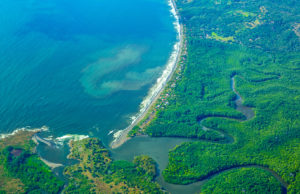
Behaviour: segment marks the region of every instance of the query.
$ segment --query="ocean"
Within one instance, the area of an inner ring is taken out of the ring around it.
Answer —
[[[112,140],[113,132],[126,128],[140,111],[142,101],[147,97],[150,89],[161,75],[166,67],[174,49],[174,45],[178,42],[177,32],[174,26],[175,19],[167,0],[71,0],[0,0],[0,7],[0,103],[0,133],[9,133],[18,128],[39,128],[46,125],[49,129],[48,135],[59,137],[68,134],[77,134],[98,137],[107,144]]]

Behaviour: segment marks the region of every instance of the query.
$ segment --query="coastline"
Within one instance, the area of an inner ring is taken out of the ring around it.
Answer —
[[[170,57],[166,67],[163,72],[162,76],[157,79],[157,83],[151,88],[149,92],[152,95],[147,95],[146,99],[142,101],[140,111],[129,126],[123,130],[120,130],[114,133],[114,140],[110,144],[110,148],[114,149],[118,148],[132,137],[128,137],[128,133],[142,120],[143,120],[149,111],[152,106],[156,103],[159,98],[161,94],[165,89],[168,83],[173,76],[178,66],[180,59],[182,55],[183,45],[183,27],[180,23],[178,11],[174,0],[169,0],[168,3],[171,8],[171,12],[177,22],[173,24],[177,32],[177,36],[179,40],[174,45],[174,49]],[[176,53],[175,60],[171,62],[174,53]],[[159,81],[165,79],[163,82]],[[165,76],[166,73],[170,73]],[[158,89],[158,91],[155,90]]]
[[[64,166],[62,165],[64,164],[54,163],[49,161],[43,158],[39,155],[38,155],[36,151],[37,147],[41,142],[47,145],[47,146],[51,146],[51,143],[39,137],[37,134],[43,131],[47,131],[49,129],[45,126],[42,126],[44,127],[32,129],[28,128],[20,128],[13,131],[12,133],[8,134],[0,134],[0,141],[7,141],[8,139],[12,139],[10,140],[13,144],[11,145],[16,145],[21,146],[17,144],[18,141],[23,142],[20,144],[24,144],[25,141],[26,143],[26,139],[28,139],[26,145],[30,145],[29,141],[31,140],[34,142],[35,146],[33,147],[32,148],[31,152],[37,154],[39,159],[52,169],[52,170],[56,168]],[[21,140],[19,137],[22,137]]]
[[[33,134],[32,138],[31,138],[34,143],[36,144],[35,151],[36,152],[37,147],[40,143],[40,142],[45,144],[46,145],[51,147],[51,143],[45,140],[37,135],[38,131],[37,133]],[[38,154],[39,159],[43,162],[49,167],[50,167],[52,171],[53,170],[56,168],[64,166],[63,164],[58,163],[54,163],[47,160],[43,158]]]
[[[46,126],[42,126],[41,128],[28,128],[30,127],[18,128],[13,131],[13,132],[5,134],[0,134],[0,140],[3,139],[7,138],[8,137],[13,136],[20,132],[27,131],[36,133],[44,131],[48,131],[50,129]]]

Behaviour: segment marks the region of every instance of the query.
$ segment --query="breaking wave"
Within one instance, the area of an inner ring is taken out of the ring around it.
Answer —
[[[174,16],[175,20],[173,24],[175,29],[176,29],[177,35],[177,39],[178,41],[174,44],[172,53],[171,53],[170,57],[162,74],[157,80],[156,82],[150,89],[147,96],[144,98],[140,105],[140,109],[138,113],[135,115],[131,117],[131,123],[129,127],[123,130],[120,130],[113,134],[114,139],[113,142],[117,141],[117,139],[119,139],[122,134],[122,132],[136,124],[137,122],[144,114],[150,107],[153,102],[160,93],[164,87],[171,76],[176,67],[177,62],[180,56],[180,52],[182,44],[182,35],[181,26],[179,21],[179,17],[176,10],[175,4],[172,0],[168,0],[168,4],[171,8],[170,12]]]
[[[18,128],[11,133],[4,134],[0,134],[0,139],[2,139],[6,138],[10,136],[12,136],[22,131],[26,131],[37,132],[47,131],[50,129],[46,126],[42,126],[41,128],[32,128],[28,127]]]
[[[58,138],[53,139],[53,142],[57,145],[63,145],[65,143],[71,141],[69,140],[78,141],[85,139],[90,137],[87,135],[70,134],[68,134],[66,135],[60,137],[56,137]]]

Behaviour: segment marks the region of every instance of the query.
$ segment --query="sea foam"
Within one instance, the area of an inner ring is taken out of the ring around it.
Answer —
[[[114,133],[113,138],[114,136],[114,139],[112,143],[114,143],[122,136],[122,132],[127,131],[125,130],[133,126],[138,123],[137,122],[148,110],[153,102],[162,90],[171,76],[176,67],[177,62],[180,56],[180,51],[182,44],[182,35],[181,26],[179,21],[179,17],[176,10],[175,4],[173,0],[169,0],[167,4],[171,7],[170,11],[174,18],[175,18],[175,22],[173,24],[177,32],[177,39],[178,41],[174,44],[172,53],[171,53],[170,57],[162,74],[157,80],[156,82],[150,89],[147,96],[144,98],[140,105],[140,109],[138,113],[135,115],[131,117],[131,122],[130,126],[123,130],[120,130]]]
[[[75,141],[79,141],[90,137],[86,135],[70,134],[68,134],[60,137],[55,138],[53,141],[56,145],[62,145],[66,142],[69,142],[71,140]]]
[[[41,128],[32,128],[28,127],[18,128],[11,133],[4,134],[0,134],[0,139],[2,139],[6,138],[10,136],[12,136],[22,131],[38,132],[47,131],[50,129],[46,126],[42,126]]]
[[[172,74],[176,66],[176,64],[180,54],[180,49],[182,42],[181,27],[179,22],[179,18],[176,11],[175,5],[173,1],[174,0],[169,0],[168,4],[171,8],[170,12],[171,12],[175,19],[175,21],[173,24],[177,32],[177,38],[178,42],[176,42],[173,48],[173,50],[167,63],[166,67],[161,76],[157,80],[155,84],[153,85],[149,91],[148,95],[145,97],[140,106],[140,110],[138,114],[139,115],[134,116],[132,122],[133,123],[147,110],[153,101],[164,87]]]

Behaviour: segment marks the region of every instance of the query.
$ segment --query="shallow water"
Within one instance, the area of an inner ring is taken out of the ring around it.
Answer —
[[[178,185],[172,184],[165,182],[162,176],[162,170],[166,168],[168,163],[168,152],[176,146],[181,144],[185,142],[196,141],[191,139],[183,138],[167,138],[159,137],[161,138],[151,137],[136,137],[131,139],[125,143],[120,147],[116,149],[111,150],[112,155],[113,159],[118,160],[123,160],[132,161],[135,156],[143,155],[147,155],[151,157],[156,161],[158,165],[158,169],[160,170],[159,175],[156,180],[162,187],[173,194],[180,194],[185,193],[190,194],[195,193],[200,191],[200,187],[204,182],[197,182],[193,184],[185,185]]]
[[[242,98],[236,89],[235,78],[235,76],[234,75],[231,79],[231,88],[236,95],[235,103],[236,105],[236,110],[240,112],[245,115],[246,119],[246,121],[247,121],[251,119],[255,116],[255,113],[252,107],[250,107],[243,105],[243,100]]]
[[[0,33],[1,37],[0,44],[0,114],[2,118],[0,125],[0,133],[10,132],[17,128],[26,126],[39,127],[46,125],[50,127],[50,131],[41,135],[45,137],[49,135],[60,136],[67,134],[81,134],[100,137],[107,146],[111,139],[108,133],[112,130],[124,129],[130,122],[130,117],[134,116],[139,110],[139,105],[157,79],[161,74],[168,60],[176,40],[176,31],[173,25],[174,19],[170,13],[167,1],[155,0],[112,0],[108,1],[90,0],[47,0],[43,1],[35,0],[1,0],[0,5]],[[150,155],[158,164],[158,168],[162,170],[166,168],[168,161],[168,152],[176,146],[192,140],[176,138],[162,138],[138,137],[130,140],[118,149],[111,150],[112,156],[115,160],[125,160],[132,161],[135,156],[142,155]],[[65,159],[70,150],[66,144],[62,147],[48,146],[41,143],[38,147],[38,154],[51,162],[70,165],[77,161]],[[166,183],[163,179],[161,172],[156,181],[173,194],[199,192],[202,182],[186,185],[177,185]],[[253,117],[254,113],[252,109],[242,105],[242,99],[231,84],[237,96],[237,110],[243,113],[249,119]],[[58,168],[53,171],[62,178],[62,168]]]
[[[111,136],[106,135],[112,130],[124,129],[130,122],[130,117],[137,113],[141,102],[162,72],[177,41],[177,35],[173,25],[174,19],[170,12],[170,8],[167,1],[155,0],[112,0],[108,1],[90,0],[42,0],[1,0],[0,5],[0,33],[1,37],[0,44],[0,114],[2,118],[0,124],[0,133],[12,132],[14,129],[27,126],[34,128],[46,125],[50,128],[50,134],[57,136],[68,134],[82,134],[100,137],[104,142],[110,142]]]

